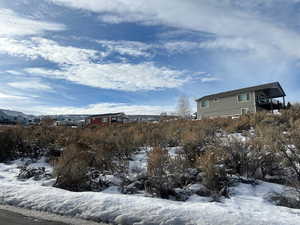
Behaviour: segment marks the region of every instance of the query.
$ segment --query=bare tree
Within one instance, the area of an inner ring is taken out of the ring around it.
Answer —
[[[183,96],[179,97],[177,104],[177,112],[178,116],[183,117],[181,118],[187,119],[191,117],[191,109],[189,100],[187,96]]]

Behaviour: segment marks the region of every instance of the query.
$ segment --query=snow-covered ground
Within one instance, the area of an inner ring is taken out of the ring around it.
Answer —
[[[265,196],[273,191],[280,192],[284,191],[284,186],[262,182],[258,186],[253,186],[249,184],[241,184],[231,189],[232,195],[230,199],[224,199],[222,203],[214,202],[209,202],[209,198],[206,198],[194,195],[186,202],[182,202],[146,197],[139,195],[125,195],[118,192],[116,188],[110,188],[102,192],[85,192],[77,193],[51,187],[52,180],[46,180],[36,181],[32,179],[21,181],[16,178],[19,171],[17,167],[25,163],[18,160],[9,165],[4,164],[0,164],[0,204],[7,204],[19,207],[44,211],[64,215],[72,216],[87,219],[125,225],[182,225],[180,224],[199,225],[249,225],[293,225],[300,224],[300,210],[276,206],[265,200]],[[144,168],[146,150],[139,153],[131,164],[132,167],[137,167]],[[46,166],[46,169],[50,171],[51,167],[42,160],[30,166]]]

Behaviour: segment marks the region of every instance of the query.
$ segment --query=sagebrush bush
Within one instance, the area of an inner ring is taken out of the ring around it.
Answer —
[[[206,152],[201,155],[198,159],[197,163],[200,170],[204,172],[203,179],[203,184],[213,192],[215,196],[218,196],[223,195],[228,196],[228,179],[226,171],[224,167],[224,163],[223,161],[225,153],[221,147],[215,147],[211,146],[210,148],[206,149]]]
[[[89,188],[87,185],[88,179],[87,175],[89,167],[90,167],[94,157],[90,151],[89,152],[90,148],[86,145],[81,143],[73,144],[66,147],[61,157],[57,160],[55,164],[55,168],[54,172],[57,177],[56,181],[55,186],[69,190],[75,191],[79,191],[88,190]]]
[[[184,120],[162,121],[158,123],[134,123],[101,127],[95,126],[75,129],[64,127],[56,127],[49,125],[22,127],[18,126],[12,127],[0,127],[0,161],[9,160],[20,157],[30,157],[37,158],[44,155],[49,156],[55,163],[55,171],[57,175],[57,186],[72,190],[89,190],[89,176],[91,170],[99,173],[115,175],[125,179],[128,174],[129,161],[141,147],[152,148],[149,155],[145,186],[148,191],[159,197],[166,197],[174,194],[174,188],[183,188],[187,185],[202,181],[212,192],[219,194],[225,190],[228,184],[229,175],[235,175],[268,180],[273,179],[277,182],[286,183],[300,189],[299,153],[300,145],[300,111],[297,107],[293,107],[289,110],[284,110],[278,115],[262,112],[246,115],[236,119],[226,118],[221,118],[198,120]],[[242,133],[246,136],[245,140],[226,140],[227,134],[237,132]],[[167,147],[181,146],[181,148],[176,157],[168,155]],[[200,170],[203,176],[190,176],[199,172]],[[250,128],[254,129],[248,133]]]
[[[169,155],[167,150],[159,147],[154,147],[148,154],[148,160],[147,169],[148,179],[145,183],[145,189],[146,191],[154,196],[164,198],[168,198],[172,193],[172,189],[170,183],[168,180],[167,171],[169,163]]]
[[[18,138],[12,131],[13,130],[4,130],[0,132],[0,162],[7,161],[5,160],[10,160],[17,156],[18,148],[19,147]]]

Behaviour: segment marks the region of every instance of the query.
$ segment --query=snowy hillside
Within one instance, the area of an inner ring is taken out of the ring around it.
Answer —
[[[16,122],[25,123],[29,121],[27,120],[32,120],[36,117],[32,115],[27,115],[21,112],[9,110],[4,109],[0,109],[0,120],[5,121]]]
[[[24,117],[24,118],[28,117],[27,115],[21,112],[9,110],[4,109],[0,109],[0,111],[4,113],[8,116],[13,117]]]

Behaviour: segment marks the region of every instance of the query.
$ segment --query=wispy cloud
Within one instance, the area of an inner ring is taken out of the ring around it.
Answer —
[[[208,82],[220,81],[221,79],[217,77],[212,76],[209,76],[201,78],[201,81],[205,83]]]
[[[52,107],[54,108],[48,107],[46,112],[43,113],[62,114],[93,114],[102,113],[113,112],[111,113],[118,112],[124,112],[127,114],[159,114],[162,112],[166,112],[166,111],[170,112],[175,109],[171,107],[162,106],[142,105],[134,105],[119,103],[98,103],[100,104],[95,104],[89,105],[85,107]]]
[[[53,89],[49,86],[50,85],[45,84],[38,80],[32,80],[30,81],[21,81],[11,82],[7,83],[8,86],[19,89],[26,90],[34,90],[45,91],[49,91]]]
[[[130,41],[121,40],[119,41],[99,40],[95,41],[106,48],[107,48],[109,53],[112,52],[116,52],[122,55],[127,55],[137,57],[141,56],[148,57],[151,55],[149,51],[153,46],[153,45],[142,43],[144,42]]]
[[[10,55],[22,57],[26,57],[33,60],[39,58],[39,57],[52,62],[62,65],[68,64],[72,65],[76,65],[84,63],[89,62],[90,59],[94,59],[99,56],[97,55],[97,51],[89,49],[85,49],[68,46],[64,46],[60,45],[56,42],[48,39],[37,37],[33,37],[29,39],[25,40],[21,40],[10,38],[0,38],[0,52]]]
[[[128,91],[149,90],[153,90],[163,88],[174,88],[179,86],[188,81],[189,78],[183,77],[184,73],[180,71],[170,69],[166,67],[157,67],[152,63],[131,64],[121,63],[99,64],[87,63],[85,64],[77,65],[66,67],[62,70],[51,70],[40,68],[32,68],[26,69],[26,72],[34,74],[46,76],[51,78],[65,79],[76,83],[93,87]]]
[[[15,12],[9,9],[6,9],[0,8],[0,37],[29,35],[34,35],[42,33],[45,31],[60,31],[66,29],[65,25],[60,24],[41,21],[34,20],[18,16]]]
[[[109,112],[114,113],[119,112],[123,112],[129,115],[140,114],[147,114],[151,115],[153,114],[157,115],[163,112],[171,113],[175,110],[173,106],[167,106],[145,105],[125,104],[123,103],[96,103],[98,104],[93,104],[85,106],[79,107],[70,106],[58,107],[54,107],[46,105],[40,104],[31,104],[30,108],[26,104],[10,105],[12,109],[18,110],[30,114],[40,115],[41,114],[47,115],[64,114],[92,114],[107,113]],[[7,106],[3,106],[0,102],[0,108],[3,107],[8,108]]]
[[[34,60],[39,58],[56,63],[60,66],[60,70],[54,70],[42,68],[34,68],[26,69],[25,72],[57,79],[65,79],[69,81],[93,87],[111,89],[130,91],[145,90],[153,90],[163,88],[174,88],[180,86],[189,79],[183,76],[185,72],[175,70],[165,67],[157,67],[151,62],[147,62],[138,64],[120,63],[95,63],[94,61],[100,59],[108,53],[93,50],[61,45],[54,41],[47,39],[34,37],[27,40],[21,40],[9,38],[0,38],[0,52],[15,56],[24,57]],[[147,54],[143,51],[149,47],[137,42],[116,42],[102,41],[101,43],[119,52],[134,55]]]
[[[23,73],[15,70],[8,70],[4,71],[0,71],[3,73],[3,72],[18,76],[23,75]]]
[[[28,97],[15,95],[12,95],[0,92],[0,99],[5,100],[23,100],[28,99]]]
[[[133,22],[145,24],[160,24],[181,29],[197,31],[210,33],[216,35],[217,42],[213,43],[206,43],[206,46],[237,49],[247,49],[259,51],[259,55],[262,54],[272,57],[275,49],[279,54],[283,54],[288,57],[300,58],[300,36],[298,32],[287,27],[271,22],[270,18],[256,12],[255,8],[259,5],[261,6],[274,5],[278,2],[282,3],[282,0],[274,0],[264,4],[263,1],[257,0],[250,4],[242,3],[241,1],[225,0],[221,1],[215,0],[190,0],[184,1],[180,0],[164,1],[159,0],[145,1],[122,0],[110,2],[103,0],[96,1],[90,0],[51,0],[52,2],[75,8],[88,10],[99,13],[106,22],[111,21],[115,23],[128,22]],[[293,4],[297,2],[288,0],[288,4]],[[259,50],[261,46],[265,46],[263,52]]]
[[[161,47],[165,48],[167,51],[174,52],[182,52],[195,50],[199,50],[200,47],[201,49],[201,42],[199,42],[193,41],[195,42],[189,41],[169,41],[167,42],[163,43]]]

